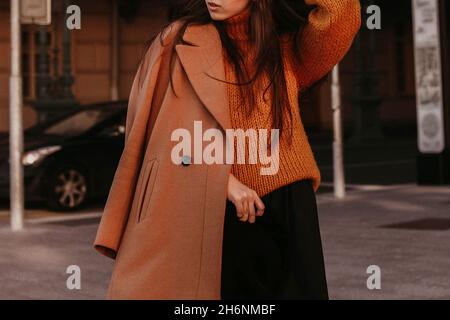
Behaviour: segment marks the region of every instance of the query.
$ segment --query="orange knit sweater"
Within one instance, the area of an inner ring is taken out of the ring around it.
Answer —
[[[316,192],[322,179],[302,123],[298,101],[299,90],[306,88],[321,78],[331,70],[333,66],[339,62],[347,52],[360,25],[360,5],[358,0],[305,0],[307,4],[317,6],[309,15],[307,24],[300,40],[301,56],[299,60],[293,55],[289,41],[289,35],[282,35],[281,40],[281,45],[284,61],[285,74],[290,105],[292,112],[292,124],[287,124],[279,141],[279,169],[275,175],[261,175],[260,168],[269,166],[259,163],[249,164],[248,146],[246,150],[246,164],[233,163],[231,172],[240,181],[257,192],[260,197],[280,187],[302,179],[312,179],[314,191]],[[253,87],[257,105],[252,114],[248,117],[241,101],[239,88],[235,85],[228,85],[229,105],[232,125],[234,129],[266,129],[270,130],[272,122],[271,113],[271,101],[265,101],[262,88],[267,87],[268,79],[264,76],[257,80]],[[254,51],[249,39],[248,25],[249,11],[244,12],[225,21],[225,27],[228,34],[243,51],[246,64],[251,68],[251,64],[254,59]],[[234,70],[230,62],[226,60],[225,65],[226,80],[233,83],[237,82]],[[289,133],[288,125],[292,126],[292,143],[290,146],[286,138]],[[288,121],[288,116],[284,115],[284,121]],[[239,150],[235,141],[235,150]]]

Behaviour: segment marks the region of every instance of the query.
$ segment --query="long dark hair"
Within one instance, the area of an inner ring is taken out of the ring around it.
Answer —
[[[264,73],[268,74],[269,83],[264,92],[264,98],[269,90],[272,103],[272,128],[278,128],[281,134],[285,124],[284,114],[288,114],[290,123],[292,123],[292,114],[289,102],[280,41],[282,35],[289,34],[293,40],[300,36],[305,23],[309,8],[305,5],[304,1],[292,0],[251,0],[249,4],[250,8],[249,31],[250,41],[255,45],[256,55],[253,74],[249,74],[245,65],[243,57],[245,53],[241,52],[225,30],[224,22],[212,20],[204,0],[172,0],[170,6],[170,16],[168,25],[177,20],[181,21],[181,26],[174,36],[174,45],[182,43],[183,44],[192,45],[183,40],[184,33],[189,25],[199,25],[211,23],[216,27],[228,58],[235,70],[237,82],[231,84],[239,86],[243,102],[247,107],[247,112],[251,113],[255,106],[255,97],[252,90],[252,84]],[[291,41],[295,57],[300,57],[300,49],[297,41]],[[175,54],[174,48],[170,60],[170,65],[173,66],[173,58]],[[170,79],[171,86],[173,90],[172,78]],[[222,82],[226,79],[217,79]],[[148,46],[154,38],[148,42]]]

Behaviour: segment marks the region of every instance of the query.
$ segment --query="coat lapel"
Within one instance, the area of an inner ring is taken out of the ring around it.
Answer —
[[[228,102],[227,84],[215,79],[225,80],[225,73],[222,47],[219,35],[216,29],[212,24],[197,26],[189,26],[184,35],[184,40],[193,45],[177,44],[176,50],[188,78],[200,100],[224,130],[231,127]]]

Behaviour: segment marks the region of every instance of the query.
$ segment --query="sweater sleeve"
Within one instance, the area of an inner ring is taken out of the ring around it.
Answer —
[[[324,76],[343,58],[349,49],[355,36],[359,29],[361,24],[361,9],[359,0],[304,0],[307,5],[316,6],[309,14],[307,23],[300,35],[299,45],[300,49],[299,65],[297,78],[300,79],[299,85],[303,88],[311,86],[315,82]]]

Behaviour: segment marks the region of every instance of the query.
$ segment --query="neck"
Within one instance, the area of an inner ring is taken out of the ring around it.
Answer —
[[[228,35],[231,39],[236,40],[249,40],[249,26],[250,12],[248,8],[242,12],[228,19],[224,20],[224,24]]]

